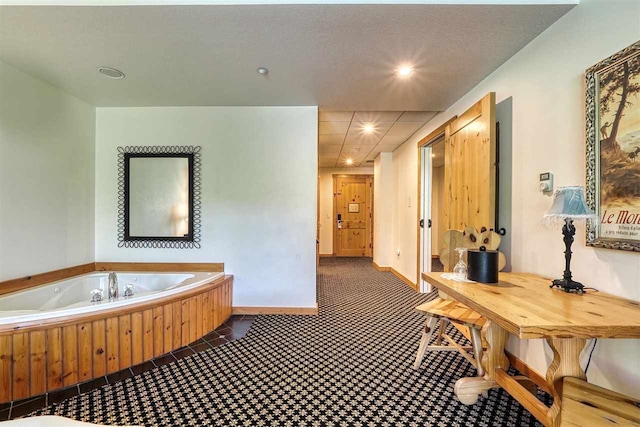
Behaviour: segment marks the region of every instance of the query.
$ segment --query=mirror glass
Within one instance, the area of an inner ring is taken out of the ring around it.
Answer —
[[[185,157],[166,158],[146,157],[130,158],[129,171],[129,236],[134,237],[186,237],[189,233],[189,160]]]
[[[128,146],[118,148],[118,213],[118,238],[120,247],[147,248],[200,248],[200,147],[186,146]]]

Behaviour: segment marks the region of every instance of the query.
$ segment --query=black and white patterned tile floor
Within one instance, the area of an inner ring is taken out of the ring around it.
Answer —
[[[322,260],[318,275],[319,316],[258,316],[244,337],[182,358],[62,401],[31,414],[54,414],[102,424],[133,424],[149,426],[211,425],[228,426],[539,426],[528,412],[504,391],[494,389],[472,406],[461,405],[454,396],[453,385],[460,377],[475,375],[473,367],[457,353],[428,353],[420,370],[413,370],[412,365],[424,318],[412,309],[431,296],[416,293],[390,273],[375,271],[369,259],[328,259]]]

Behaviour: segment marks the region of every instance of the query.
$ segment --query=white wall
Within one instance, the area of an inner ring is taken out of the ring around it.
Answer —
[[[585,184],[584,86],[584,69],[640,39],[640,2],[633,1],[582,0],[578,5],[448,109],[430,122],[394,153],[394,163],[398,164],[398,185],[407,186],[395,209],[405,214],[407,194],[415,196],[415,179],[406,179],[403,171],[416,171],[415,144],[454,114],[460,114],[488,92],[495,91],[498,103],[512,97],[512,155],[511,226],[509,230],[512,250],[511,262],[514,271],[528,271],[551,277],[560,277],[563,270],[563,244],[560,230],[547,230],[539,220],[552,201],[537,190],[538,174],[547,171],[554,172],[556,186]],[[572,266],[575,279],[604,291],[640,301],[640,254],[585,247],[584,227],[578,227]],[[589,381],[640,398],[640,340],[601,340],[596,348],[588,375]],[[516,340],[513,336],[507,347],[543,374],[552,358],[549,348],[540,340]],[[407,272],[415,271],[415,259],[410,252],[415,246],[415,230],[399,228],[397,245],[407,249],[410,256],[398,262]]]
[[[0,61],[0,281],[92,262],[94,258],[94,150],[95,108],[63,92]]]
[[[378,155],[374,162],[374,241],[373,260],[379,267],[391,267],[393,263],[393,230],[391,225],[393,224],[393,202],[394,194],[392,153],[383,152]]]
[[[226,272],[234,275],[234,306],[316,307],[315,263],[317,156],[317,107],[165,107],[159,108],[98,108],[96,126],[96,261],[198,262],[224,262]],[[117,248],[117,147],[126,145],[201,145],[202,176],[202,206],[201,249],[147,249]]]
[[[417,169],[418,155],[417,142],[412,143],[406,142],[393,152],[393,180],[394,194],[392,210],[393,226],[392,267],[401,274],[414,283],[417,283],[417,178],[418,174]]]
[[[349,168],[319,168],[320,192],[319,202],[320,204],[320,228],[319,239],[320,243],[319,254],[324,255],[333,254],[333,174],[348,174],[373,175],[374,171],[372,167],[353,167]],[[374,198],[374,216],[376,208]]]

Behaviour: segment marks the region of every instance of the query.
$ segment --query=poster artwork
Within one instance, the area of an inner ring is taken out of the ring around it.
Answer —
[[[633,54],[597,73],[596,81],[597,114],[599,149],[599,205],[600,229],[598,234],[600,238],[640,242],[640,51]]]

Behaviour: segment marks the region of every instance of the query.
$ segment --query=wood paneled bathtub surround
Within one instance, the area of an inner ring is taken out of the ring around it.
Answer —
[[[9,293],[73,277],[98,271],[134,271],[141,272],[145,271],[162,272],[224,272],[224,263],[136,263],[114,262],[96,262],[66,268],[58,270],[21,277],[0,282],[0,295]]]
[[[232,290],[233,276],[228,275],[179,294],[99,313],[87,313],[71,317],[54,319],[50,322],[42,321],[0,329],[0,403],[26,398],[103,376],[144,362],[195,341],[221,325],[232,313]]]

